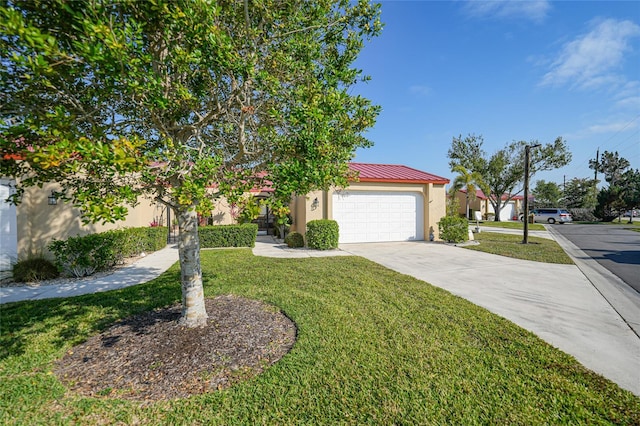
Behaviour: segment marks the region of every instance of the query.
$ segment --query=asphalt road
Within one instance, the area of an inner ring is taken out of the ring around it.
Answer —
[[[555,230],[564,236],[588,255],[640,293],[640,233],[629,230],[622,226],[565,224],[563,225],[553,225]]]

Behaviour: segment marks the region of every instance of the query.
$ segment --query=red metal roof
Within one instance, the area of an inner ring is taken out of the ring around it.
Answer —
[[[426,184],[430,183],[437,184],[446,184],[450,182],[449,179],[415,169],[402,165],[377,164],[359,163],[349,163],[349,168],[353,171],[359,172],[359,182],[366,182],[403,183],[409,183]]]
[[[483,192],[482,190],[477,189],[476,192],[476,198],[478,198],[482,200],[486,200],[487,198]],[[459,191],[466,194],[467,193],[467,189],[465,188],[461,189]]]
[[[477,191],[476,189],[476,197],[480,199],[484,200],[488,198],[483,192],[483,191],[478,189]],[[524,196],[520,195],[516,195],[511,197],[512,200],[523,200]],[[501,200],[505,200],[509,199],[510,195],[511,194],[504,194],[501,196]],[[461,192],[466,194],[467,190],[465,188],[458,190]],[[529,199],[533,198],[531,195]]]

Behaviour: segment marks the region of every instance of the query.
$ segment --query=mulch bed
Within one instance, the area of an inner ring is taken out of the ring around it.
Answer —
[[[54,368],[56,374],[72,391],[85,396],[118,398],[149,402],[179,398],[224,389],[238,382],[255,376],[284,356],[293,346],[296,336],[296,328],[293,322],[276,308],[258,301],[232,296],[221,296],[206,300],[206,307],[209,318],[206,328],[186,328],[177,324],[181,311],[180,305],[145,313],[119,322],[104,332],[69,350]]]

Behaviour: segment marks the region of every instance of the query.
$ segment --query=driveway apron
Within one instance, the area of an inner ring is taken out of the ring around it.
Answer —
[[[401,273],[409,275],[449,291],[497,314],[534,333],[545,341],[571,355],[588,368],[608,378],[636,395],[640,395],[640,339],[575,265],[557,265],[514,259],[437,243],[415,242],[344,244],[339,248],[355,255],[361,256]]]

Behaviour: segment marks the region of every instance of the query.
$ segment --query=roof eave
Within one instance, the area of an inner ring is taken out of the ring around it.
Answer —
[[[357,180],[353,181],[356,182],[383,183],[409,184],[447,184],[450,182],[448,179],[436,180],[419,180],[397,179],[375,178],[362,178],[362,177]]]

